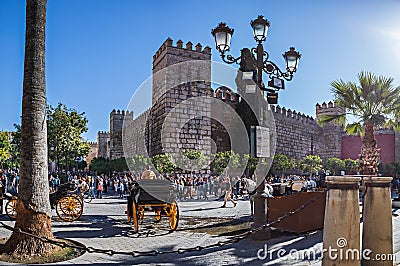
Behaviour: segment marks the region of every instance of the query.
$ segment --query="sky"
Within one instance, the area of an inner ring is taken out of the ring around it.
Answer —
[[[292,81],[285,84],[286,90],[279,92],[279,105],[315,117],[315,104],[332,99],[330,83],[334,80],[356,81],[359,71],[369,71],[394,78],[394,84],[400,85],[400,1],[392,0],[373,1],[369,0],[334,0],[236,1],[174,1],[94,0],[48,0],[46,35],[46,65],[47,99],[49,104],[56,105],[60,102],[85,114],[89,121],[89,130],[84,136],[87,140],[96,141],[98,131],[109,131],[109,114],[114,109],[126,109],[130,98],[137,88],[151,76],[152,56],[168,37],[174,40],[182,39],[184,43],[189,41],[212,47],[212,61],[221,62],[210,31],[222,20],[235,30],[232,38],[231,53],[235,58],[243,47],[255,47],[250,21],[263,14],[271,23],[264,46],[273,61],[284,70],[285,64],[282,54],[292,45],[302,54],[298,69]],[[0,81],[1,103],[0,130],[14,130],[13,123],[20,123],[22,96],[23,66],[25,33],[25,0],[0,0]]]

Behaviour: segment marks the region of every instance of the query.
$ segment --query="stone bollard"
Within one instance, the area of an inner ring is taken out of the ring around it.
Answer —
[[[322,265],[326,266],[343,265],[360,265],[360,227],[359,204],[359,185],[360,177],[338,176],[328,176],[326,180],[329,189],[327,196],[325,212],[323,238],[323,254]]]
[[[392,178],[390,177],[371,177],[363,177],[366,192],[363,201],[363,221],[362,244],[362,248],[365,255],[362,259],[362,265],[393,265],[393,257],[390,256],[393,254],[392,220],[391,194],[390,185]]]

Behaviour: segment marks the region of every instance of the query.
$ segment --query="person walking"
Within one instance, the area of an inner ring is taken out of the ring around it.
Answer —
[[[102,198],[103,186],[103,179],[100,177],[97,183],[97,198],[101,198],[100,199]]]
[[[204,182],[202,178],[200,177],[196,183],[197,193],[197,199],[199,200],[201,199],[201,195],[203,195],[204,200],[206,197],[204,193]]]
[[[119,183],[119,198],[123,199],[124,193],[124,184],[121,180]]]
[[[146,169],[143,173],[142,172],[141,179],[148,179],[152,180],[157,178],[156,177],[155,173],[151,170],[150,171],[150,166],[148,165],[147,164]]]
[[[119,182],[117,178],[115,177],[113,181],[114,189],[114,196],[116,196],[118,191],[119,186]]]
[[[52,179],[54,191],[57,191],[60,185],[60,179],[57,173],[56,175],[53,179],[53,181]]]
[[[186,197],[190,197],[190,199],[193,199],[192,192],[192,179],[191,177],[187,177],[187,184],[186,182],[187,192]]]
[[[204,184],[203,183],[203,188],[205,200],[208,200],[208,194],[207,196],[208,190],[208,186],[209,182],[208,181],[208,177],[204,177],[206,178],[203,178]]]
[[[221,208],[225,208],[228,200],[232,202],[234,205],[235,208],[237,204],[231,197],[232,193],[232,187],[231,182],[229,176],[226,176],[221,185],[225,188],[225,192],[224,203],[221,207]]]
[[[185,186],[184,182],[184,178],[185,177],[181,176],[177,179],[178,181],[177,180],[178,185],[179,199],[182,200],[184,199],[184,186]]]

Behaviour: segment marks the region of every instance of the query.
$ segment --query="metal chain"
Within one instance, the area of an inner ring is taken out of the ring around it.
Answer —
[[[268,223],[256,228],[249,230],[230,239],[203,246],[198,246],[187,248],[180,248],[176,250],[163,251],[154,249],[149,251],[139,251],[135,250],[131,251],[116,251],[109,249],[100,249],[91,247],[81,246],[76,245],[63,242],[59,240],[52,239],[45,237],[41,237],[28,232],[23,231],[19,228],[15,228],[0,222],[0,225],[6,229],[15,232],[23,234],[27,236],[32,237],[45,242],[65,248],[67,247],[81,250],[85,251],[89,253],[99,253],[109,255],[129,255],[134,257],[151,256],[155,256],[165,254],[182,254],[187,252],[200,251],[213,248],[220,247],[231,244],[236,243],[246,238],[275,224],[280,222],[289,217],[304,209],[313,203],[321,197],[326,194],[329,188],[323,191],[316,197],[312,199],[293,211],[281,216],[272,222]]]

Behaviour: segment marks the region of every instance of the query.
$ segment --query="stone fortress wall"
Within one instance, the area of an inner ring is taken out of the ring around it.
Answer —
[[[341,152],[341,135],[343,131],[342,127],[331,124],[322,127],[318,124],[317,120],[321,115],[327,113],[337,113],[341,111],[331,102],[327,103],[329,104],[323,103],[321,107],[318,103],[316,106],[316,111],[317,119],[313,118],[308,115],[303,114],[279,106],[271,106],[274,116],[277,134],[277,142],[276,153],[281,153],[286,155],[291,158],[300,159],[307,155],[318,155],[324,160],[331,157],[336,157],[340,158]]]
[[[203,49],[201,44],[197,44],[193,50],[192,42],[188,42],[184,49],[182,40],[177,41],[175,46],[169,37],[161,46],[153,57],[153,73],[152,108],[134,118],[133,112],[114,110],[110,113],[110,132],[98,132],[98,156],[112,159],[124,156],[122,138],[124,136],[125,156],[129,157],[135,154],[147,154],[151,156],[173,150],[200,149],[207,157],[212,152],[230,150],[230,141],[224,126],[209,117],[214,112],[219,112],[210,107],[210,103],[206,101],[196,104],[197,110],[193,113],[185,114],[185,102],[193,97],[205,96],[217,98],[226,102],[235,110],[240,99],[239,95],[225,87],[219,87],[214,91],[211,87],[211,50],[208,46]],[[338,114],[343,113],[343,109],[336,107],[333,102],[326,103],[316,104],[316,118],[279,106],[270,105],[275,119],[277,135],[276,153],[280,153],[299,159],[311,154],[318,155],[324,160],[331,157],[341,158],[343,127],[330,123],[322,128],[317,121],[323,114]],[[175,128],[166,129],[163,136],[165,141],[164,147],[161,142],[161,130],[170,111],[180,109],[169,121],[179,129],[178,136]],[[400,137],[396,134],[396,149],[399,149]],[[400,152],[396,152],[396,161],[398,159]],[[196,64],[191,63],[196,60]]]
[[[98,132],[97,145],[97,157],[108,158],[110,157],[110,137],[111,133],[109,132],[104,131],[100,131]]]
[[[88,167],[90,163],[94,158],[98,157],[98,143],[96,142],[88,142],[90,149],[89,153],[85,158],[85,160],[87,164],[86,170],[89,170]]]

